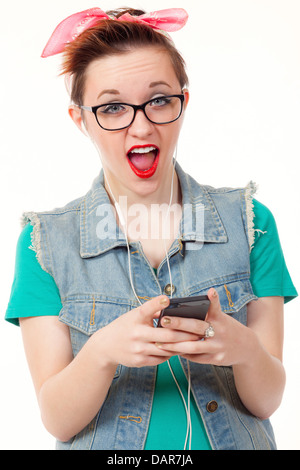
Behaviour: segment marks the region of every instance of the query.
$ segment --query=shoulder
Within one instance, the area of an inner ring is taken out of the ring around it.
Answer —
[[[22,266],[26,263],[26,264],[35,258],[35,254],[32,249],[32,241],[31,234],[32,236],[33,226],[30,224],[26,224],[21,231],[18,238],[16,248],[16,257],[15,268]]]
[[[250,204],[252,205],[253,197],[257,189],[256,184],[251,180],[246,186],[240,187],[226,187],[228,186],[220,187],[215,187],[208,185],[198,185],[201,187],[202,191],[209,195],[212,198],[221,201],[223,200],[225,204],[228,201],[235,201],[243,206]]]
[[[20,234],[18,240],[17,246],[21,248],[29,248],[29,247],[31,243],[31,236],[33,228],[34,227],[30,224],[26,224],[22,229]]]
[[[243,229],[243,233],[245,233],[247,238],[249,249],[251,251],[253,247],[255,239],[254,215],[254,210],[253,197],[257,189],[256,185],[252,180],[244,187],[221,187],[217,188],[210,186],[202,186],[203,190],[208,194],[208,196],[214,203],[223,220],[227,222],[227,227],[231,226],[236,227],[237,231],[242,222]]]
[[[266,252],[266,250],[281,250],[278,230],[275,218],[271,210],[265,205],[256,199],[253,200],[254,223],[255,241],[254,245],[256,249],[254,255],[259,253],[260,250]]]
[[[24,212],[22,216],[22,224],[23,226],[30,222],[35,226],[38,226],[42,220],[46,221],[52,219],[59,221],[60,219],[65,220],[70,220],[74,215],[77,216],[81,211],[85,212],[87,205],[88,208],[92,207],[92,203],[98,200],[98,194],[106,190],[102,187],[103,181],[103,173],[101,172],[94,180],[92,186],[89,191],[85,194],[67,203],[63,206],[55,208],[51,210],[35,212]]]
[[[267,228],[271,226],[276,227],[276,222],[273,214],[269,208],[265,205],[256,199],[253,199],[254,222],[256,228],[258,228],[262,230],[266,230]]]
[[[28,212],[24,212],[22,216],[22,225],[24,226],[30,221],[34,223],[38,221],[36,220],[43,217],[51,217],[55,216],[56,217],[62,215],[75,213],[79,211],[84,200],[86,196],[81,197],[76,199],[72,201],[61,207],[55,208],[51,210],[35,212],[33,211]]]
[[[51,249],[54,239],[54,246],[58,249],[66,244],[66,240],[72,240],[79,237],[80,217],[80,209],[85,196],[83,196],[66,204],[65,206],[42,212],[23,212],[21,221],[23,228],[20,238],[20,250],[21,244],[30,238],[31,240],[31,245],[29,248],[34,251],[39,264],[43,270],[52,275],[51,258]],[[26,245],[24,243],[23,248],[25,252]]]
[[[83,196],[73,200],[61,207],[57,207],[51,210],[45,211],[37,211],[39,212],[32,211],[23,213],[21,219],[21,224],[26,230],[26,227],[31,226],[31,237],[34,246],[37,252],[41,243],[41,239],[47,232],[47,236],[45,239],[53,232],[56,237],[65,237],[73,233],[76,228],[80,225],[80,215],[83,204],[87,195]],[[28,227],[26,233],[30,230]]]

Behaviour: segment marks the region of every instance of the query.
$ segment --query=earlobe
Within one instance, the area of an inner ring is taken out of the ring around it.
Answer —
[[[183,93],[185,98],[185,102],[184,104],[185,110],[187,106],[189,101],[189,90],[185,88],[185,89],[182,90]]]

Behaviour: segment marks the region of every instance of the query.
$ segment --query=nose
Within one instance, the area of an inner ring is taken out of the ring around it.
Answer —
[[[128,133],[131,135],[142,139],[143,138],[148,136],[152,134],[154,129],[154,124],[148,120],[143,111],[143,110],[139,109],[141,110],[137,110],[134,121],[132,123],[128,129]]]

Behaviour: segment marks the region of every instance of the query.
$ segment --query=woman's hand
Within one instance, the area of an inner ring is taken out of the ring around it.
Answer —
[[[206,321],[172,317],[165,317],[161,325],[166,329],[193,333],[201,339],[204,337],[207,328],[212,325],[215,332],[214,338],[208,338],[202,341],[194,340],[171,344],[167,343],[159,344],[158,348],[172,354],[178,354],[183,357],[192,361],[204,364],[212,364],[220,366],[230,366],[236,364],[241,364],[249,359],[254,343],[254,333],[248,328],[230,316],[223,313],[221,307],[217,292],[212,288],[208,293],[210,304]]]
[[[156,344],[163,343],[173,344],[174,343],[180,344],[199,339],[199,335],[191,331],[179,331],[175,329],[154,328],[153,320],[158,318],[161,310],[169,305],[169,299],[165,296],[158,296],[146,302],[142,305],[130,311],[116,319],[93,335],[94,342],[98,342],[101,352],[101,361],[104,355],[109,365],[116,365],[121,364],[130,367],[139,367],[157,365],[167,360],[173,355],[178,353],[167,352],[161,349],[157,348]]]
[[[167,360],[172,354],[158,349],[154,344],[158,342],[176,342],[189,341],[197,338],[195,334],[153,327],[153,320],[159,316],[160,310],[168,305],[170,300],[165,296],[159,296],[126,313],[92,335],[73,359],[69,328],[56,317],[33,317],[20,320],[26,353],[37,395],[43,421],[46,429],[58,439],[65,442],[82,430],[94,417],[102,405],[106,397],[112,382],[117,365],[121,364],[132,367],[139,367],[159,364]]]
[[[170,329],[188,332],[192,332],[197,336],[203,336],[210,323],[214,327],[215,334],[213,338],[208,338],[203,341],[195,340],[178,343],[164,343],[156,346],[160,349],[170,354],[177,354],[194,362],[205,364],[213,364],[219,366],[232,366],[236,388],[241,400],[250,413],[262,419],[268,419],[278,407],[281,401],[285,385],[285,372],[281,361],[282,355],[283,331],[283,297],[271,297],[261,298],[249,303],[247,311],[248,315],[247,326],[244,325],[222,312],[218,296],[214,289],[210,289],[208,295],[211,302],[206,321],[170,317],[166,317],[163,323],[164,329]]]

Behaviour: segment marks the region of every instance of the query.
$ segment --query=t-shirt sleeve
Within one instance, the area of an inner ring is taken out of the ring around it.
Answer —
[[[250,263],[251,275],[250,279],[254,293],[257,297],[280,296],[284,297],[285,304],[294,298],[298,295],[287,268],[284,257],[279,237],[275,220],[270,210],[258,201],[254,199],[253,201],[255,238],[254,246],[250,254]]]
[[[24,227],[21,233],[17,244],[15,270],[13,282],[9,301],[5,316],[6,320],[16,325],[19,325],[19,318],[23,317],[42,316],[51,316],[58,315],[62,307],[59,291],[53,277],[42,269],[36,257],[36,254],[31,247],[31,234],[33,227],[29,224]]]

